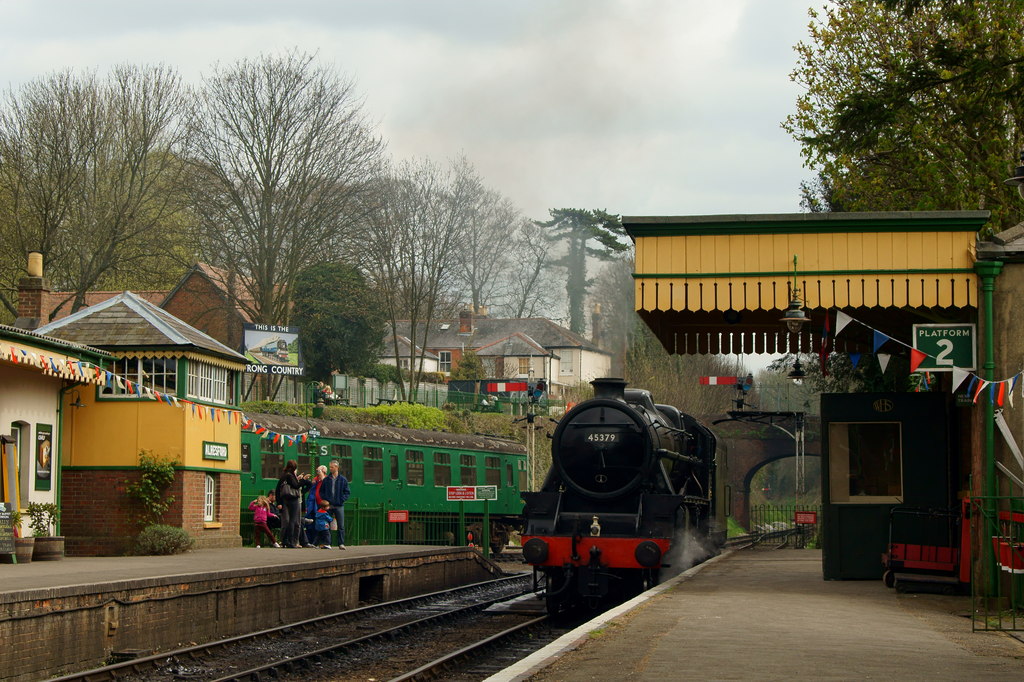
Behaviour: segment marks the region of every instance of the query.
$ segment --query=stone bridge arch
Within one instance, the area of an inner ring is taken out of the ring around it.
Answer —
[[[734,421],[725,421],[711,426],[727,450],[728,477],[727,482],[732,492],[731,516],[742,526],[749,527],[750,485],[755,473],[769,464],[795,456],[794,440],[778,429],[762,423],[749,423]],[[805,419],[805,457],[821,458],[820,421],[817,416],[807,415]],[[704,418],[705,423],[711,424],[722,419],[728,419],[727,414]],[[791,420],[779,424],[792,433],[793,425]]]

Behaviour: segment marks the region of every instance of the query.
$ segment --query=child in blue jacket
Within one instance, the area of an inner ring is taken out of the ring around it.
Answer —
[[[320,548],[325,549],[331,549],[331,535],[330,528],[334,517],[330,510],[330,501],[322,499],[319,502],[319,509],[315,512],[314,521],[314,525],[316,533],[314,544]]]

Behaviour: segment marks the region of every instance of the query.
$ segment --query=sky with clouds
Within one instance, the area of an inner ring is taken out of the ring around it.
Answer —
[[[792,46],[806,38],[807,10],[822,0],[351,0],[274,2],[223,0],[157,2],[0,0],[0,87],[7,89],[60,69],[105,68],[117,63],[166,64],[175,67],[187,81],[198,82],[213,64],[299,47],[354,81],[366,111],[396,159],[428,157],[439,161],[463,153],[475,166],[488,185],[512,199],[529,218],[542,219],[555,207],[599,208],[625,215],[679,215],[799,212],[798,183],[812,175],[801,164],[798,145],[779,126],[792,109],[800,88],[788,79],[797,59]]]

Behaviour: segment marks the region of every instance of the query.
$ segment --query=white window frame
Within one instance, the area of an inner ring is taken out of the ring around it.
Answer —
[[[116,380],[112,380],[108,391],[107,387],[100,387],[100,395],[107,398],[111,397],[131,399],[149,398],[148,394],[139,395],[134,386],[136,384],[166,394],[177,396],[177,358],[140,357],[118,358],[113,362],[112,373],[122,379],[134,383],[131,392],[126,386],[122,388]]]
[[[439,360],[438,365],[438,371],[447,374],[451,372],[452,360],[452,355],[451,351],[442,351],[444,350],[438,352],[438,356]]]
[[[204,522],[211,522],[215,521],[216,503],[216,482],[214,478],[211,474],[206,474],[205,479],[204,510]]]
[[[188,369],[188,398],[221,405],[230,404],[233,400],[233,383],[231,379],[231,370],[196,360],[189,360]]]

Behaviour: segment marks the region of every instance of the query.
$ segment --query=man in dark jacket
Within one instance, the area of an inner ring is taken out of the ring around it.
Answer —
[[[338,460],[331,460],[329,467],[330,474],[321,482],[319,489],[319,498],[330,503],[330,511],[336,522],[338,530],[338,548],[344,550],[344,504],[351,494],[347,479],[340,472],[340,466]]]

